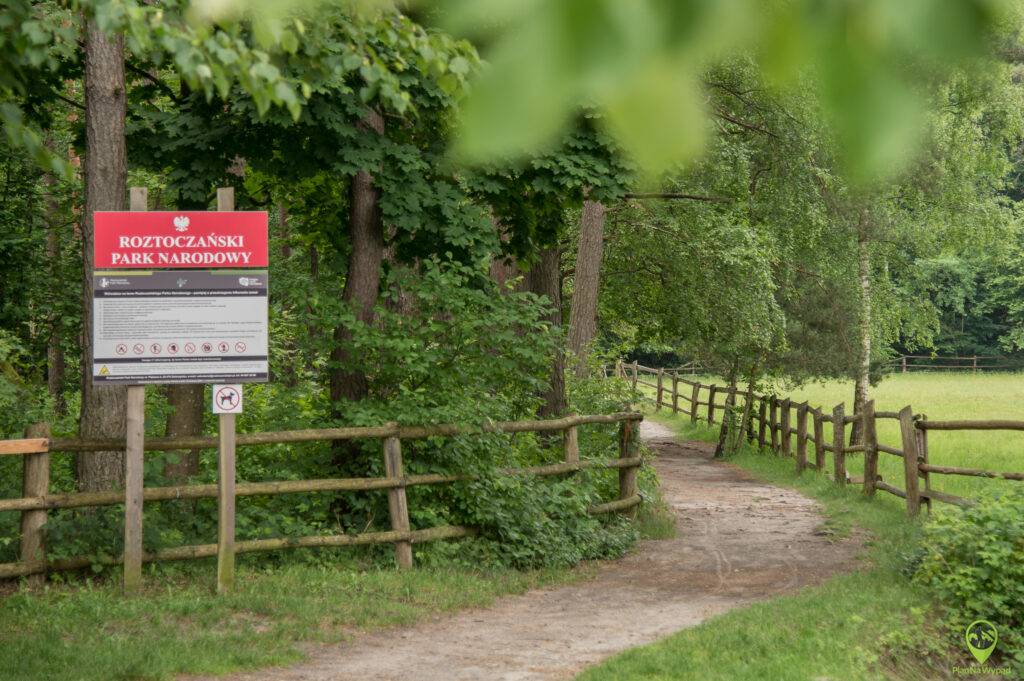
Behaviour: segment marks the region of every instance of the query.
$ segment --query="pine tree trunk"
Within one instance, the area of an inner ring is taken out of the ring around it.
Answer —
[[[85,438],[125,437],[126,388],[122,386],[92,386],[92,333],[93,247],[94,239],[93,212],[100,210],[123,210],[125,206],[127,171],[124,129],[125,115],[124,45],[122,36],[105,36],[91,20],[86,25],[85,58],[86,151],[84,164],[85,200],[82,234],[84,280],[81,349],[82,397],[78,432]],[[86,491],[110,489],[124,484],[123,451],[80,453],[75,464],[79,488]]]
[[[858,234],[858,274],[860,289],[859,331],[860,343],[854,398],[854,414],[860,414],[869,398],[871,354],[872,350],[871,339],[872,310],[870,244],[866,229],[862,228]],[[863,437],[861,421],[853,421],[851,432],[851,444],[862,444]]]
[[[581,377],[585,375],[587,370],[586,358],[589,347],[596,334],[597,314],[601,260],[602,260],[605,207],[601,202],[585,200],[581,214],[581,225],[570,314],[569,335],[569,349],[574,359],[576,375]]]
[[[524,289],[537,295],[546,297],[552,306],[552,310],[545,318],[554,327],[562,327],[562,312],[560,264],[559,250],[557,246],[552,246],[541,251],[539,259],[525,276],[523,284]],[[549,388],[543,393],[544,403],[537,412],[542,419],[562,415],[567,407],[564,372],[565,368],[565,354],[559,347],[552,360]]]
[[[350,184],[350,209],[349,232],[351,249],[342,300],[354,310],[358,323],[372,324],[373,313],[379,294],[382,264],[384,256],[384,236],[379,207],[379,194],[369,170],[359,170]],[[368,381],[364,369],[358,366],[346,347],[352,338],[352,331],[342,324],[334,329],[334,348],[331,354],[330,394],[334,417],[340,417],[344,401],[359,401],[368,395]],[[375,112],[369,112],[364,123],[379,134],[383,134],[383,119]]]
[[[165,433],[167,437],[192,436],[202,435],[205,412],[204,385],[168,385],[167,395],[170,412],[167,417]],[[166,463],[164,469],[165,476],[176,481],[183,481],[199,472],[200,449],[171,452],[178,460]]]
[[[55,310],[49,317],[49,332],[47,342],[47,389],[53,401],[55,413],[63,417],[67,409],[63,393],[66,370],[65,356],[62,348],[60,328],[60,317]],[[43,175],[43,183],[46,189],[45,210],[48,223],[46,238],[46,255],[49,268],[51,281],[59,281],[60,245],[60,236],[58,232],[60,222],[58,202],[54,193],[56,178],[52,173],[48,172]],[[48,138],[47,145],[53,152],[52,141]]]

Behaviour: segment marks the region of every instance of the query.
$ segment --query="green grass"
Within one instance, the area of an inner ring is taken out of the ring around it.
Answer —
[[[181,673],[211,674],[295,662],[302,658],[302,642],[336,642],[359,630],[410,624],[431,616],[463,608],[487,606],[499,596],[549,584],[569,581],[586,574],[586,569],[523,573],[510,570],[486,572],[465,569],[361,570],[352,564],[335,567],[294,564],[260,570],[240,568],[235,592],[222,597],[213,595],[213,565],[207,561],[185,568],[160,568],[146,577],[146,590],[138,597],[124,598],[113,581],[93,586],[51,586],[44,592],[20,592],[0,599],[0,679],[24,681],[109,681],[135,679],[167,679]]]
[[[963,419],[1007,419],[1024,420],[1024,374],[988,374],[921,372],[890,375],[870,390],[878,411],[897,411],[907,405],[932,420]],[[933,464],[979,468],[999,472],[1024,472],[1024,432],[1002,431],[930,431],[929,436],[929,462]],[[797,402],[807,401],[829,413],[836,404],[845,403],[847,412],[852,412],[852,382],[834,382],[807,384],[799,388],[778,387],[777,394]],[[961,496],[972,497],[1024,483],[959,476],[932,474],[933,489]],[[904,489],[902,459],[883,452],[879,454],[879,473],[885,481],[899,488]],[[891,419],[879,419],[877,429],[879,442],[898,448],[902,447],[898,423]],[[863,475],[863,457],[858,454],[847,454],[847,469],[851,476]],[[825,423],[825,439],[831,443],[831,424]],[[698,377],[700,381],[724,384],[721,379]],[[832,467],[831,454],[826,454],[828,470]],[[689,387],[681,384],[679,389],[688,396]],[[688,408],[688,401],[680,398],[680,406]],[[813,446],[809,450],[809,457],[814,457]],[[643,388],[646,393],[653,394],[653,389]],[[706,407],[701,407],[701,416],[705,415]],[[702,399],[706,399],[707,391],[702,391]],[[809,422],[808,431],[813,434],[813,428]],[[670,405],[670,392],[665,402]],[[672,385],[666,380],[668,391]],[[795,410],[792,417],[795,428]]]
[[[841,489],[812,470],[797,476],[790,460],[745,449],[729,460],[769,482],[795,488],[821,502],[830,526],[840,537],[858,527],[870,535],[862,570],[834,577],[822,585],[726,613],[656,643],[625,652],[580,675],[580,681],[678,680],[735,681],[771,679],[779,681],[898,679],[905,680],[945,678],[953,660],[945,658],[944,650],[958,651],[957,642],[927,631],[924,622],[933,605],[925,592],[911,584],[901,570],[919,537],[920,523],[908,520],[900,504],[867,499],[855,488]],[[681,438],[713,440],[718,431],[690,425],[688,417],[674,417],[663,413],[651,417],[673,428]],[[927,651],[921,658],[907,651]]]

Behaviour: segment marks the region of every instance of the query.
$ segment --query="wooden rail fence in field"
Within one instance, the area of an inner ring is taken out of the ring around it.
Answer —
[[[47,511],[53,509],[125,505],[127,527],[129,513],[138,513],[135,522],[140,523],[143,502],[176,499],[218,498],[218,543],[177,547],[144,553],[141,532],[126,541],[123,555],[99,561],[108,565],[124,564],[128,560],[146,562],[218,557],[218,590],[225,590],[233,580],[234,554],[300,547],[317,547],[393,543],[398,567],[412,567],[412,544],[435,540],[465,537],[474,533],[474,528],[451,525],[412,530],[405,492],[409,486],[441,484],[470,480],[474,476],[438,474],[404,475],[401,440],[495,432],[562,432],[564,460],[551,465],[503,469],[504,474],[549,476],[570,474],[590,468],[619,470],[619,498],[589,507],[590,515],[629,510],[641,503],[636,477],[643,460],[637,455],[635,429],[643,415],[630,412],[605,415],[571,416],[559,419],[493,422],[477,426],[454,425],[400,426],[394,423],[373,427],[338,428],[238,434],[233,445],[244,446],[315,441],[382,439],[386,478],[344,478],[236,483],[233,457],[228,470],[221,470],[219,484],[140,488],[136,499],[126,490],[71,493],[50,493],[50,453],[125,450],[126,440],[51,438],[45,423],[28,428],[24,439],[0,441],[0,455],[23,456],[23,497],[0,500],[0,510],[21,512],[20,561],[0,565],[0,579],[27,576],[38,582],[49,571],[82,569],[98,562],[95,558],[86,557],[47,561],[45,538]],[[391,531],[234,541],[234,501],[236,496],[387,489]],[[580,460],[577,427],[590,424],[619,424],[619,458],[609,460]],[[218,437],[147,438],[143,448],[147,451],[168,451],[219,447]]]
[[[827,451],[833,453],[832,479],[839,485],[861,484],[865,494],[872,496],[880,490],[904,499],[910,516],[916,516],[923,502],[930,511],[933,500],[965,507],[972,505],[973,500],[943,492],[932,487],[932,474],[969,476],[1024,481],[1024,473],[934,465],[929,462],[928,443],[930,431],[975,430],[1001,430],[1024,431],[1024,421],[1006,420],[930,420],[906,406],[897,412],[876,411],[872,400],[859,415],[847,415],[842,403],[828,413],[805,402],[799,403],[776,396],[738,391],[735,387],[706,384],[683,378],[673,371],[618,361],[613,375],[631,382],[633,387],[644,386],[654,389],[654,397],[645,397],[658,409],[671,408],[673,412],[688,415],[692,422],[716,423],[716,413],[731,414],[740,419],[745,411],[750,416],[745,428],[747,440],[786,456],[794,456],[797,472],[812,468],[824,472]],[[903,463],[903,488],[898,488],[878,476],[878,453],[899,457]],[[876,425],[880,418],[899,422],[901,441],[898,446],[878,442]],[[863,454],[863,477],[855,478],[848,475],[847,454]],[[847,445],[846,425],[861,422],[864,444]],[[824,438],[824,422],[834,425],[831,442]],[[808,445],[814,446],[814,462],[808,459]],[[750,406],[737,407],[737,397],[742,397]],[[642,381],[641,374],[652,379]]]

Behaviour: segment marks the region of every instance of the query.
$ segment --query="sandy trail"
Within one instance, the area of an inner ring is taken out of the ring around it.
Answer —
[[[759,482],[737,468],[711,460],[712,445],[698,442],[677,443],[663,426],[644,421],[640,431],[657,455],[653,463],[660,476],[664,498],[678,518],[678,536],[671,540],[643,541],[637,551],[621,560],[602,564],[595,578],[573,585],[543,589],[502,599],[487,609],[463,612],[412,627],[361,634],[343,644],[316,649],[302,665],[221,677],[236,681],[386,681],[406,679],[421,681],[528,681],[570,678],[582,669],[624,649],[650,642],[730,609],[823,580],[835,573],[855,568],[860,544],[855,538],[832,543],[816,532],[823,521],[815,503],[797,493]]]

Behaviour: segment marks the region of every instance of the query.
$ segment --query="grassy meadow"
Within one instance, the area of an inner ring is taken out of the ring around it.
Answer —
[[[990,374],[920,372],[889,375],[871,390],[878,411],[896,411],[909,404],[916,413],[923,413],[931,420],[976,419],[1009,419],[1024,420],[1024,374],[1014,373]],[[1024,432],[1006,431],[930,431],[929,436],[929,462],[935,464],[978,468],[995,471],[1024,472]],[[832,381],[795,387],[780,385],[775,390],[780,397],[789,397],[795,402],[807,401],[829,414],[836,404],[845,403],[848,413],[852,411],[853,383]],[[931,474],[932,489],[969,497],[1024,483],[999,480]],[[882,451],[879,455],[879,473],[885,482],[904,489],[902,460]],[[901,438],[898,423],[892,419],[879,419],[877,429],[879,442],[901,449]],[[863,476],[863,455],[847,454],[847,469],[851,476]],[[825,439],[831,443],[831,424],[825,423]],[[698,377],[703,382],[725,383],[722,379]],[[828,470],[832,467],[831,454],[826,454]],[[807,455],[813,460],[814,452],[812,444]],[[688,406],[688,401],[680,399],[680,407]],[[653,394],[653,389],[643,388],[646,393]],[[702,399],[706,399],[707,391],[701,391]],[[701,416],[705,415],[706,407],[701,407]],[[808,431],[814,432],[809,422]],[[942,505],[936,502],[936,511]]]

